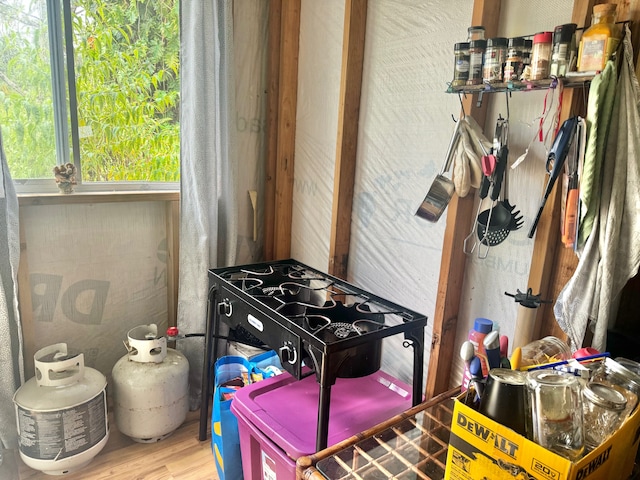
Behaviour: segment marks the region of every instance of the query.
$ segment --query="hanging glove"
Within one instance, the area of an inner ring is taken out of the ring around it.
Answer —
[[[467,195],[472,187],[479,188],[483,176],[481,164],[481,159],[484,154],[490,150],[491,144],[486,138],[475,120],[471,116],[466,116],[461,120],[460,133],[460,140],[457,145],[454,154],[454,159],[453,180],[456,192],[459,197],[463,197]]]

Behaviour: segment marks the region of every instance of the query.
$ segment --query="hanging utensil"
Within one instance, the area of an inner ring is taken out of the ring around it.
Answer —
[[[508,149],[506,145],[508,132],[508,122],[500,116],[497,121],[494,137],[494,144],[493,151],[497,156],[496,165],[492,177],[492,182],[490,198],[494,202],[491,208],[480,213],[477,217],[477,231],[480,244],[486,246],[487,248],[478,247],[478,258],[487,258],[489,247],[497,245],[505,240],[510,231],[508,227],[511,221],[511,211],[507,210],[499,199],[501,188],[508,159]]]
[[[566,162],[566,171],[568,179],[567,192],[567,196],[564,210],[565,214],[562,226],[562,241],[566,248],[570,248],[574,247],[577,237],[579,213],[579,165],[583,158],[585,145],[582,137],[585,133],[585,126],[584,119],[578,116],[578,119],[574,141]]]
[[[539,209],[528,235],[532,239],[539,221],[547,199],[551,192],[557,179],[562,172],[566,158],[575,136],[575,132],[578,121],[578,117],[571,117],[564,122],[554,141],[549,153],[546,165],[547,172],[549,177]]]
[[[510,231],[516,230],[522,227],[523,223],[523,217],[520,213],[520,210],[516,211],[515,212],[516,206],[511,204],[508,199],[509,191],[509,184],[508,179],[510,170],[507,158],[507,164],[505,168],[503,184],[503,188],[504,194],[502,198],[501,203],[505,209],[509,212],[511,216],[508,227]]]
[[[507,237],[510,231],[509,228],[512,218],[510,210],[506,209],[502,202],[498,200],[505,171],[508,154],[508,148],[505,146],[500,149],[494,174],[496,178],[492,186],[490,197],[494,202],[493,206],[489,209],[481,212],[477,219],[477,230],[479,242],[487,248],[478,247],[478,258],[486,258],[490,247],[495,246],[503,242]]]
[[[479,242],[475,239],[477,228],[478,222],[477,220],[479,216],[482,205],[484,200],[487,196],[492,182],[490,178],[486,174],[483,178],[479,191],[479,201],[472,229],[468,236],[464,239],[463,248],[464,253],[468,255],[472,253],[475,249],[478,243]],[[474,243],[469,250],[469,241],[474,237]]]
[[[425,219],[431,222],[437,222],[446,208],[454,192],[455,188],[453,181],[444,175],[450,170],[454,157],[453,153],[460,137],[461,119],[456,122],[456,126],[448,147],[444,163],[440,172],[433,181],[431,186],[427,194],[415,214],[415,215]]]

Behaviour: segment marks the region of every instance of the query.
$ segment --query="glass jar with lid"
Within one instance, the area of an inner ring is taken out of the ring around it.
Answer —
[[[482,84],[483,76],[483,69],[484,55],[486,47],[486,41],[481,39],[476,40],[469,41],[469,77],[466,85],[478,85]]]
[[[565,77],[572,67],[573,68],[572,64],[575,57],[575,32],[578,25],[574,23],[556,26],[553,35],[553,44],[550,69],[550,75],[557,77]]]
[[[486,48],[484,56],[483,73],[483,81],[489,83],[498,83],[503,81],[503,69],[506,56],[508,43],[507,38],[501,37],[497,37],[486,40]]]
[[[476,40],[485,40],[485,27],[483,26],[472,26],[468,28],[468,37],[467,42],[470,42]]]
[[[552,47],[552,32],[540,32],[534,35],[533,42],[531,62],[531,80],[541,80],[549,77],[549,71]]]
[[[582,390],[582,397],[584,432],[584,445],[588,452],[595,449],[617,430],[621,422],[621,416],[625,409],[627,401],[624,395],[611,386],[596,382],[589,382]]]
[[[593,6],[592,25],[583,33],[578,54],[578,71],[584,72],[589,71],[600,71],[604,69],[607,61],[616,49],[621,38],[621,30],[616,24],[617,15],[616,4],[612,3],[606,3]]]
[[[619,362],[610,358],[606,358],[604,362],[600,366],[593,374],[591,380],[602,383],[616,385],[635,394],[636,396],[640,395],[640,376],[627,368]]]
[[[469,42],[461,42],[454,45],[454,56],[455,60],[454,67],[454,76],[451,85],[455,87],[466,85],[469,78],[470,59],[469,54]]]
[[[517,81],[522,73],[523,69],[523,51],[525,47],[525,39],[522,37],[509,38],[507,53],[503,71],[503,80],[506,82],[513,81]]]

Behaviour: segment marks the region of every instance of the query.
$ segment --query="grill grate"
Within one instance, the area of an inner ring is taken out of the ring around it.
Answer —
[[[415,479],[434,480],[444,478],[446,460],[454,402],[452,398],[448,398],[427,408],[414,415],[317,462],[315,467],[325,478],[345,480],[397,479],[402,480]]]

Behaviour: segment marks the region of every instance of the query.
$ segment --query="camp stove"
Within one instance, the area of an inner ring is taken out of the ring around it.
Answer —
[[[218,356],[217,339],[223,338],[220,332],[220,320],[229,326],[229,339],[277,351],[284,369],[299,380],[314,374],[320,388],[316,445],[318,451],[326,447],[328,431],[331,388],[337,378],[354,378],[369,375],[380,369],[383,338],[404,333],[404,348],[412,347],[414,354],[412,400],[414,407],[422,400],[425,316],[386,300],[335,277],[319,271],[292,259],[240,266],[212,269],[208,271],[210,288],[203,376],[202,404],[207,406],[212,382],[212,364]],[[202,407],[200,419],[200,440],[205,440],[208,417],[207,409]]]

